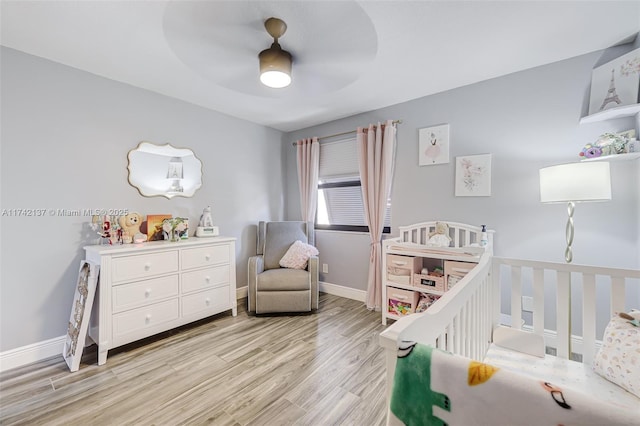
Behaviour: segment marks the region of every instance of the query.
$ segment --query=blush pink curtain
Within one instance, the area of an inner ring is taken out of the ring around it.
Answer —
[[[319,165],[319,146],[318,137],[297,140],[297,165],[302,221],[315,222],[315,218],[317,205],[317,193]]]
[[[371,250],[366,301],[367,308],[371,310],[380,310],[382,305],[382,246],[381,241],[387,202],[390,194],[395,153],[396,137],[396,129],[392,120],[388,120],[384,125],[369,125],[368,129],[358,128],[356,141],[358,150],[359,168],[366,222],[368,226],[371,240]]]

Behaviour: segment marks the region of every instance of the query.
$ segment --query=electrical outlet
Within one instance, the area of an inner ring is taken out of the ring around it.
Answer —
[[[528,296],[522,296],[522,311],[527,312],[533,312],[533,298]]]
[[[322,266],[322,272],[325,273],[329,273],[329,271],[328,264],[324,263]]]

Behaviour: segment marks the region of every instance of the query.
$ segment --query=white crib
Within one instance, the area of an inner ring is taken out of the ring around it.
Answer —
[[[390,396],[399,345],[403,340],[417,342],[536,378],[553,376],[553,382],[588,392],[595,392],[603,401],[616,407],[638,411],[637,424],[640,424],[640,399],[623,389],[595,374],[590,367],[598,348],[602,333],[596,326],[596,318],[610,318],[614,313],[640,307],[640,271],[502,258],[492,256],[488,249],[481,257],[476,267],[425,312],[402,317],[380,334],[380,343],[386,350],[387,385]],[[582,327],[580,331],[572,326],[570,306],[573,293],[574,298],[582,297]],[[401,240],[422,243],[408,236],[422,233],[425,223],[402,228]],[[610,300],[608,313],[596,313],[596,298],[601,297],[605,288]],[[479,227],[450,223],[456,236],[458,227],[474,231]],[[526,306],[527,311],[523,314],[523,295],[532,300],[532,306]],[[503,294],[510,295],[510,300],[500,303]],[[545,348],[551,352],[557,355],[545,355]],[[551,295],[555,301],[549,303]],[[582,363],[570,359],[581,359]]]

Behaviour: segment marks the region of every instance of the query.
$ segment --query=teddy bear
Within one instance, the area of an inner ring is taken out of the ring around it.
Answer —
[[[142,216],[136,212],[132,212],[119,218],[118,222],[122,230],[123,234],[123,238],[124,242],[131,242],[140,232],[140,227],[142,223]]]
[[[429,232],[429,237],[428,244],[433,246],[444,247],[449,247],[452,240],[449,236],[449,226],[444,222],[436,222],[434,232]]]

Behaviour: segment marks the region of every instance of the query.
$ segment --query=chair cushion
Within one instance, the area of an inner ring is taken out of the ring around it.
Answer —
[[[297,239],[304,243],[308,242],[306,231],[307,224],[304,222],[268,222],[266,225],[266,231],[264,249],[264,264],[265,270],[280,268],[280,261],[290,247]]]
[[[310,256],[317,256],[319,253],[316,247],[297,240],[290,247],[279,263],[279,265],[285,268],[298,269],[306,269]]]
[[[310,274],[307,270],[302,270],[282,268],[268,270],[257,275],[257,292],[270,291],[286,291],[307,290],[311,290]]]

